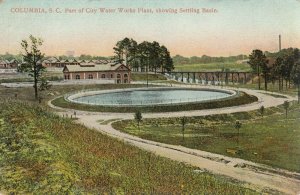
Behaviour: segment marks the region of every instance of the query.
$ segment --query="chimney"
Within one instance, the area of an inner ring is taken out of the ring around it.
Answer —
[[[279,35],[279,51],[281,51],[281,35]]]

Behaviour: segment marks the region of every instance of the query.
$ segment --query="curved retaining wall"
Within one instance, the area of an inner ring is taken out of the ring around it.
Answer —
[[[228,97],[212,99],[212,100],[193,101],[189,101],[177,103],[163,103],[147,104],[143,105],[131,104],[124,104],[120,105],[114,104],[105,104],[102,106],[117,107],[127,107],[134,106],[132,107],[141,106],[145,106],[166,105],[182,105],[192,103],[201,103],[217,101],[221,100],[230,99],[235,97],[239,95],[238,91],[226,89],[215,89],[203,87],[199,88],[192,88],[172,87],[156,87],[154,88],[131,88],[123,89],[105,90],[101,90],[101,91],[97,90],[85,91],[67,95],[65,96],[65,100],[71,102],[80,104],[93,105],[98,105],[100,104],[90,103],[84,103],[75,101],[74,99],[87,96],[103,94],[112,93],[122,92],[127,91],[132,91],[143,90],[143,91],[147,90],[151,91],[158,90],[156,91],[167,90],[186,90],[203,91],[207,91],[220,92],[225,93],[230,95]]]

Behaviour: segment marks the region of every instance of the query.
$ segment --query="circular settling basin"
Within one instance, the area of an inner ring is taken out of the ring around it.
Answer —
[[[140,88],[136,89],[109,90],[99,91],[95,91],[81,92],[67,97],[67,100],[77,103],[94,105],[109,106],[142,106],[165,105],[182,104],[200,102],[205,102],[218,100],[222,99],[229,98],[236,95],[236,91],[226,90],[204,89],[197,89],[175,88]]]

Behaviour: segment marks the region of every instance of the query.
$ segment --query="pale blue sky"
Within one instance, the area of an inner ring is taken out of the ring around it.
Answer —
[[[18,53],[20,49],[20,41],[32,34],[43,38],[45,42],[43,49],[47,55],[59,55],[73,49],[78,55],[83,53],[87,54],[108,56],[113,54],[112,48],[117,41],[125,37],[131,37],[139,41],[147,40],[151,41],[155,40],[167,46],[170,50],[172,55],[180,54],[186,56],[202,55],[204,54],[216,56],[221,55],[225,56],[243,53],[250,53],[252,49],[258,48],[263,50],[276,51],[278,47],[278,35],[282,34],[282,47],[300,47],[300,1],[294,0],[130,0],[37,0],[4,0],[0,5],[0,53]],[[130,8],[155,8],[216,8],[219,13],[211,14],[118,14],[37,14],[11,13],[11,8],[30,8],[37,7],[46,9],[53,8],[63,9],[68,8]]]

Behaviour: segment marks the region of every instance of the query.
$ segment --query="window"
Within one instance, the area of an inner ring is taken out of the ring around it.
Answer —
[[[119,74],[117,74],[117,78],[121,78],[121,75]]]
[[[124,79],[124,83],[128,83],[128,79]]]
[[[101,78],[105,78],[106,77],[104,73],[103,75],[102,73]]]
[[[126,74],[124,74],[124,78],[128,78],[128,75]]]
[[[113,78],[113,74],[111,74],[111,78]]]
[[[80,75],[76,75],[75,79],[76,77],[76,80],[80,80]]]
[[[88,77],[88,79],[93,79],[93,75],[91,74],[89,74]]]
[[[70,79],[70,75],[65,75],[65,80],[69,80]]]

